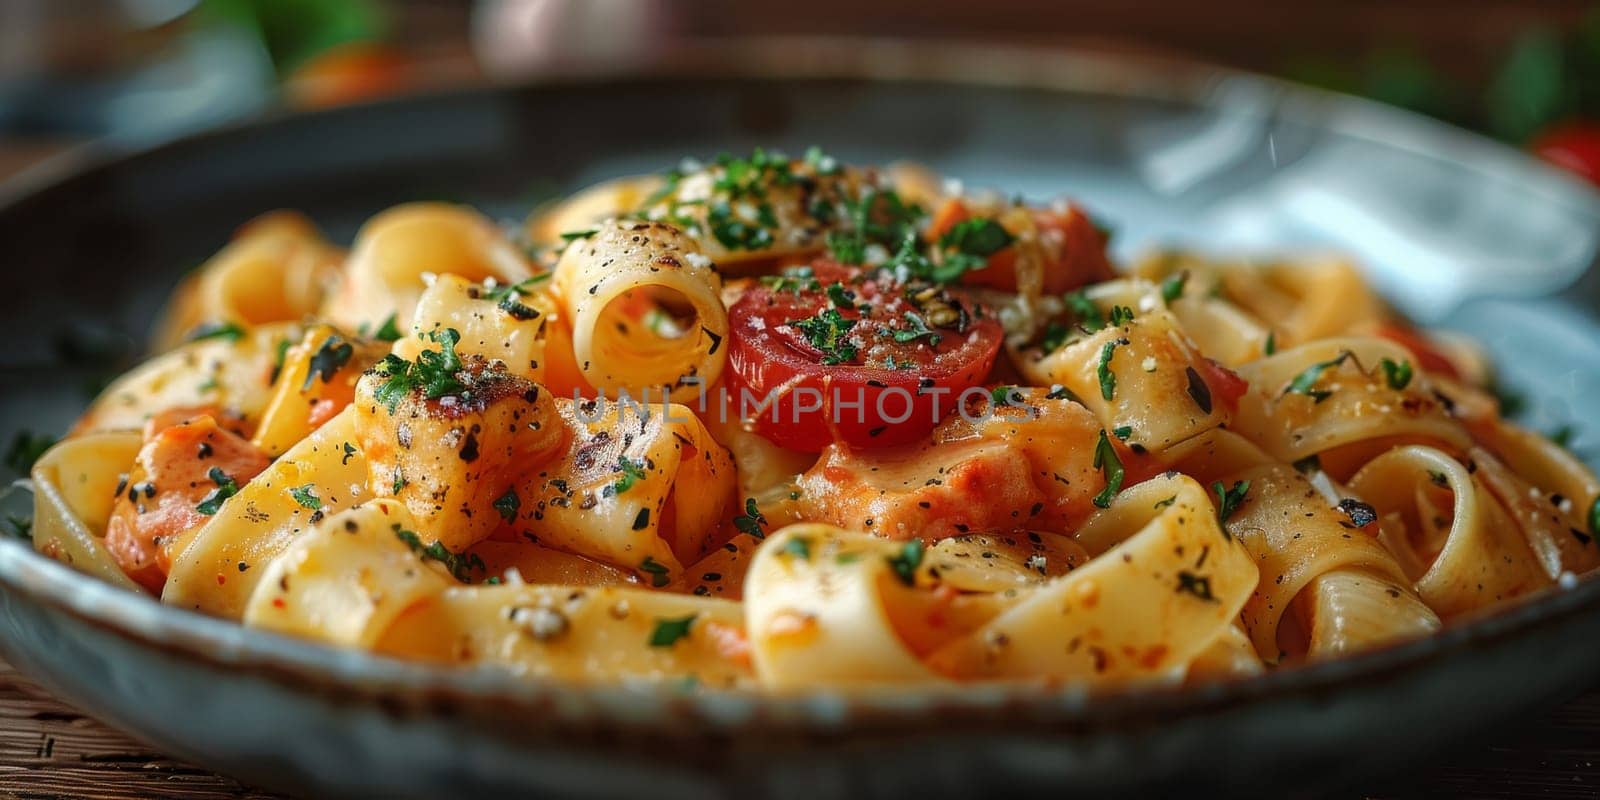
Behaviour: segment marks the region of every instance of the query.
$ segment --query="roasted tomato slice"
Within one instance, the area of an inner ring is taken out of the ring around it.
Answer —
[[[1040,272],[1039,291],[1045,294],[1059,294],[1093,283],[1112,279],[1116,275],[1106,254],[1108,238],[1086,211],[1075,205],[1041,208],[1009,206],[990,215],[972,208],[962,199],[954,198],[945,202],[932,219],[926,236],[937,243],[963,223],[976,219],[992,218],[1016,238],[1012,243],[988,255],[986,267],[965,273],[960,280],[963,284],[989,286],[1013,292],[1019,290],[1018,260],[1024,258],[1032,259]]]
[[[750,287],[730,310],[729,383],[735,409],[765,438],[787,448],[815,453],[834,441],[854,447],[884,447],[921,440],[954,406],[961,393],[982,383],[992,367],[1002,340],[1002,329],[992,312],[952,290],[929,284],[902,284],[883,272],[858,270],[821,260],[807,268],[764,279]]]

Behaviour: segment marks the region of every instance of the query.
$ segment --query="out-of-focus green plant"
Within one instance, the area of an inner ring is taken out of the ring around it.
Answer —
[[[287,74],[316,55],[343,44],[384,39],[388,30],[388,18],[382,5],[374,0],[201,0],[198,17],[202,24],[234,25],[252,31],[260,40],[280,77]]]

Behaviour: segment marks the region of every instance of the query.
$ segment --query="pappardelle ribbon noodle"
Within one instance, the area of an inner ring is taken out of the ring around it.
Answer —
[[[1003,680],[1112,685],[1209,681],[1391,645],[1575,579],[1600,564],[1600,480],[1561,446],[1502,418],[1485,361],[1468,342],[1416,328],[1389,310],[1349,263],[1325,257],[1256,263],[1164,251],[1120,268],[1106,254],[1110,232],[1080,205],[949,189],[921,167],[852,167],[814,149],[797,159],[766,150],[594,186],[508,230],[467,206],[418,202],[379,213],[344,250],[300,216],[280,211],[251,223],[175,291],[148,361],[113,383],[34,469],[36,549],[95,578],[251,627],[390,656],[554,678],[772,690]]]

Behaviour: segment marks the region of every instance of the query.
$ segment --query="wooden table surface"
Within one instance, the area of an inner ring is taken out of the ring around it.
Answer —
[[[75,798],[171,798],[175,800],[272,799],[281,796],[259,791],[228,778],[173,760],[54,699],[8,665],[0,661],[0,800]],[[1363,797],[1375,800],[1441,796],[1489,798],[1600,798],[1600,693],[1599,689],[1525,723],[1496,732],[1493,745],[1469,747],[1412,777],[1370,790]]]

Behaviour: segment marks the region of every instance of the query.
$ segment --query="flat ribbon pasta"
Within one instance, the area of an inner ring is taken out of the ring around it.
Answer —
[[[416,602],[444,590],[453,581],[428,566],[399,536],[415,526],[404,506],[392,500],[374,500],[323,518],[267,563],[241,614],[243,624],[347,647],[370,647],[394,619]]]
[[[942,674],[963,678],[1078,678],[1123,679],[1157,676],[1187,664],[1226,632],[1255,588],[1257,572],[1248,551],[1220,528],[1204,489],[1188,477],[1176,475],[1154,478],[1122,492],[1109,508],[1087,522],[1077,537],[1095,557],[1088,563],[1030,593],[986,625],[938,650],[928,662]]]
[[[272,400],[272,387],[281,348],[301,339],[305,328],[297,322],[268,323],[247,329],[233,329],[188,343],[149,360],[114,381],[99,396],[72,429],[73,435],[97,431],[141,429],[155,415],[176,408],[216,407],[229,409],[253,425]]]
[[[189,535],[188,543],[177,546],[161,601],[231,619],[239,619],[264,571],[260,568],[286,549],[297,537],[327,515],[358,504],[371,495],[367,485],[367,459],[356,444],[355,410],[348,408],[279,457],[270,467],[240,488],[203,526]],[[318,507],[312,510],[296,498],[292,490],[301,489],[301,496],[314,497]]]
[[[1372,505],[1379,515],[1383,543],[1395,552],[1424,601],[1441,616],[1449,618],[1535,590],[1551,582],[1512,519],[1500,503],[1462,463],[1435,448],[1412,446],[1394,450],[1371,461],[1351,480],[1351,488]]]
[[[154,349],[159,352],[174,348],[205,326],[237,325],[247,327],[271,322],[298,321],[316,311],[328,288],[338,277],[343,251],[325,242],[310,221],[296,212],[276,211],[259,217],[242,227],[231,242],[184,281],[174,294],[154,337]]]
[[[452,587],[413,606],[388,628],[374,646],[378,653],[439,663],[492,666],[524,675],[579,682],[691,680],[711,687],[736,688],[752,684],[739,604],[730,601],[637,589],[517,585]]]
[[[320,317],[347,330],[374,329],[391,319],[402,331],[411,325],[414,311],[430,276],[454,274],[475,282],[491,278],[511,286],[534,276],[527,260],[492,221],[468,207],[441,203],[411,203],[392,208],[373,217],[360,229],[344,271],[343,280],[322,306]]]
[[[75,436],[53,447],[36,462],[32,472],[35,496],[32,538],[35,551],[113,585],[139,591],[139,587],[120,568],[106,547],[103,538],[121,480],[142,444],[142,437],[132,432],[107,432]]]
[[[1395,442],[1438,443],[1463,450],[1471,444],[1465,429],[1449,417],[1440,400],[1427,391],[1421,374],[1397,387],[1380,366],[1386,361],[1397,366],[1415,364],[1415,359],[1406,349],[1386,340],[1363,336],[1315,341],[1242,366],[1239,374],[1249,382],[1251,388],[1241,400],[1233,428],[1281,461],[1291,462],[1343,446],[1368,442],[1385,448]]]

